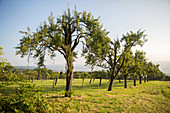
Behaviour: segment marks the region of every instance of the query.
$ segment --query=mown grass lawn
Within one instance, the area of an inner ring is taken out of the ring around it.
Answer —
[[[118,81],[114,81],[114,85],[112,91],[107,91],[108,85],[108,80],[102,80],[102,84],[103,85],[99,86],[99,80],[97,79],[89,85],[89,79],[85,79],[84,86],[83,88],[82,85],[82,80],[80,79],[74,79],[73,84],[73,94],[71,98],[67,98],[63,96],[65,92],[65,80],[63,79],[59,79],[57,84],[53,89],[53,80],[46,80],[42,82],[39,80],[40,81],[35,80],[34,83],[39,87],[40,87],[44,88],[45,94],[44,92],[44,97],[48,100],[51,105],[53,105],[53,111],[56,112],[85,112],[83,113],[90,112],[97,112],[101,113],[110,112],[110,113],[117,112],[123,112],[128,113],[130,112],[135,113],[133,112],[139,113],[143,112],[162,113],[170,113],[170,81],[151,81],[147,83],[139,84],[136,85],[138,86],[133,86],[133,81],[129,80],[128,83],[128,88],[124,90],[124,85],[123,80],[120,84]],[[14,93],[17,86],[18,85],[11,85],[4,88],[0,90],[1,96],[7,95],[5,96],[9,96]]]

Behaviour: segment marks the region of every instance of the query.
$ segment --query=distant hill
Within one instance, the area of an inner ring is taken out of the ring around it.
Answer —
[[[46,66],[48,70],[49,69],[50,69],[54,71],[55,72],[65,71],[65,66],[63,65],[48,65]],[[75,65],[74,67],[74,71],[87,71],[88,72],[92,70],[88,67],[81,65]],[[33,70],[35,68],[37,68],[37,66],[14,66],[20,70],[28,69]]]
[[[160,64],[160,70],[164,72],[166,74],[170,76],[170,61],[158,61],[154,63],[156,64]]]

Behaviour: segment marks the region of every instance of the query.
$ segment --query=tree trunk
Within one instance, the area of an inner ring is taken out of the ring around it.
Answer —
[[[57,76],[55,79],[55,86],[56,86],[58,78]]]
[[[40,75],[40,71],[38,69],[38,75],[37,80],[39,80]]]
[[[116,78],[120,71],[124,63],[125,59],[125,57],[123,57],[123,61],[119,68],[118,69],[116,75],[115,72],[117,63],[116,62],[116,55],[117,51],[115,51],[114,62],[114,64],[112,65],[114,65],[112,69],[111,68],[112,74],[112,76],[111,77],[109,86],[108,91],[111,91],[112,89],[113,84],[113,80]]]
[[[140,78],[139,83],[140,84],[142,84],[142,77],[140,75],[139,80]]]
[[[100,78],[99,86],[101,86],[102,78]]]
[[[71,97],[72,89],[73,74],[73,52],[72,54],[68,54],[68,57],[66,58],[67,66],[66,80],[66,88],[65,97]]]
[[[113,79],[114,81],[113,76],[110,80],[110,82],[108,90],[109,91],[113,90],[112,89],[113,83]]]
[[[134,86],[136,86],[136,78],[134,78]]]
[[[120,77],[117,79],[119,79],[119,83],[121,83]]]
[[[29,83],[31,80],[31,76],[29,74]]]
[[[146,83],[146,76],[144,76],[144,83]]]
[[[124,75],[124,88],[127,88],[127,77],[128,76]]]
[[[93,78],[93,83],[95,80],[95,78]]]
[[[34,79],[35,78],[32,78],[32,84]]]
[[[147,82],[149,82],[149,77],[147,75]]]
[[[67,69],[66,83],[66,88],[65,97],[71,97],[72,88],[73,74],[73,70]]]
[[[53,89],[54,87],[54,81],[53,83]]]
[[[84,77],[82,80],[82,86],[83,88],[84,81]]]
[[[113,86],[113,80],[114,80],[116,76],[114,76],[115,74],[115,65],[114,68],[112,72],[112,75],[110,79],[110,83],[109,86],[108,91],[111,91]]]
[[[90,80],[89,84],[91,84],[92,78],[90,78]]]

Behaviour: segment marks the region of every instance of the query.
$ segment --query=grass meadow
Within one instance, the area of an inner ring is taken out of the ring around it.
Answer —
[[[42,80],[35,80],[34,83],[35,85],[44,89],[44,98],[53,106],[52,108],[54,113],[62,112],[75,113],[110,113],[118,112],[123,113],[121,112],[128,113],[139,113],[143,112],[156,113],[170,113],[170,81],[151,81],[146,83],[140,84],[139,85],[137,80],[137,86],[133,86],[133,82],[132,80],[128,80],[128,88],[124,90],[124,82],[119,83],[118,80],[114,81],[114,85],[112,91],[107,91],[108,85],[109,85],[109,81],[104,79],[101,86],[99,86],[99,79],[97,79],[89,85],[89,79],[85,79],[84,85],[82,88],[82,79],[74,79],[73,84],[73,94],[71,98],[65,97],[64,98],[65,88],[65,79],[59,79],[57,84],[53,89],[53,80],[46,80],[42,82],[40,81]],[[10,96],[15,95],[16,90],[18,86],[19,85],[10,85],[0,89],[0,96]]]

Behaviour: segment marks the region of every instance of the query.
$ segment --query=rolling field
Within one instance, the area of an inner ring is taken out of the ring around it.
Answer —
[[[122,80],[120,84],[118,81],[114,81],[114,85],[112,91],[107,91],[108,85],[108,80],[102,80],[102,84],[103,85],[99,86],[99,80],[97,79],[89,85],[89,79],[85,79],[84,86],[83,88],[82,85],[82,79],[74,79],[73,84],[73,94],[71,98],[67,98],[63,96],[65,92],[65,80],[63,79],[59,79],[57,84],[53,89],[53,80],[46,80],[42,82],[39,80],[40,81],[35,80],[34,83],[35,85],[44,89],[44,96],[47,101],[53,106],[53,112],[73,112],[73,113],[77,112],[81,113],[82,112],[86,113],[89,112],[91,113],[96,112],[102,113],[109,112],[111,113],[116,112],[121,112],[128,113],[130,112],[135,113],[133,112],[139,113],[143,112],[160,113],[170,113],[170,81],[151,81],[147,83],[144,83],[139,85],[137,80],[137,86],[133,87],[133,81],[128,80],[128,88],[124,90],[124,84]],[[10,85],[8,86],[0,89],[0,96],[9,96],[14,95],[15,91],[18,86],[19,85]]]

